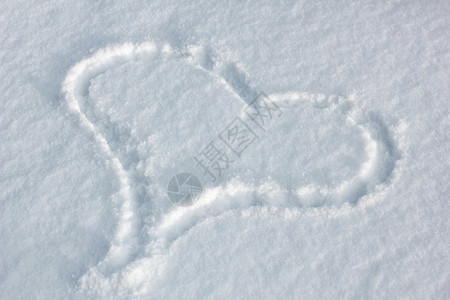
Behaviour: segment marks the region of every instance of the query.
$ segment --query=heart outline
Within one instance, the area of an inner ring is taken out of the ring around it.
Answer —
[[[78,116],[81,125],[90,131],[110,162],[120,181],[120,194],[123,200],[119,222],[114,240],[108,253],[100,264],[106,272],[118,270],[129,262],[136,254],[140,247],[138,239],[139,231],[139,222],[136,211],[137,206],[129,172],[111,148],[107,139],[95,123],[91,121],[83,111],[86,106],[85,100],[91,80],[111,68],[142,56],[156,56],[161,53],[171,57],[184,57],[196,67],[215,77],[230,91],[247,103],[257,94],[246,81],[245,75],[236,65],[226,61],[218,64],[213,60],[210,49],[194,45],[181,50],[166,44],[160,47],[153,43],[138,44],[126,43],[125,44],[108,47],[99,50],[89,57],[75,64],[68,72],[62,86],[68,110]],[[346,122],[353,126],[357,126],[366,142],[365,150],[369,158],[362,166],[357,176],[335,188],[321,187],[304,187],[302,191],[298,190],[299,194],[315,193],[324,198],[336,198],[338,204],[345,203],[344,198],[351,197],[350,203],[355,204],[360,198],[388,180],[400,155],[389,135],[389,131],[376,113],[370,113],[363,117],[354,108],[355,95],[347,99],[333,95],[292,92],[268,94],[272,100],[279,103],[284,102],[312,101],[318,108],[336,105],[350,104]],[[186,208],[177,208],[165,215],[159,225],[152,227],[151,241],[147,246],[145,252],[151,255],[162,251],[187,230],[208,216],[216,216],[229,209],[250,207],[260,201],[270,206],[289,206],[289,203],[265,203],[261,200],[261,195],[280,192],[265,186],[247,186],[232,180],[224,187],[216,187],[205,192],[194,206]],[[385,165],[384,175],[372,182],[371,176],[379,158],[381,149],[387,154],[381,163]],[[256,194],[245,201],[233,202],[225,199],[235,199],[238,193],[244,194]],[[222,194],[222,202],[216,201]],[[223,66],[216,69],[214,65]]]

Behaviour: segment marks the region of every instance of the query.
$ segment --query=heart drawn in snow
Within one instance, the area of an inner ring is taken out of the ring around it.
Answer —
[[[121,198],[120,217],[115,239],[107,256],[98,266],[107,273],[130,263],[141,248],[150,256],[163,250],[174,240],[205,217],[217,215],[229,209],[244,208],[254,205],[263,205],[300,208],[326,206],[338,206],[345,202],[355,204],[361,197],[375,191],[377,186],[387,182],[398,158],[398,153],[385,125],[377,114],[357,110],[355,96],[347,97],[299,92],[266,92],[265,98],[280,108],[281,113],[266,127],[255,125],[246,113],[250,105],[261,94],[252,88],[243,72],[232,62],[221,58],[206,47],[193,46],[180,50],[167,45],[159,46],[153,43],[125,44],[106,48],[79,62],[69,71],[63,83],[63,90],[69,110],[77,115],[81,123],[94,137],[105,158],[112,166],[119,180],[118,194]],[[166,192],[167,185],[173,176],[184,171],[195,174],[203,184],[203,193],[194,205],[187,207],[175,207],[168,199]],[[237,153],[224,145],[219,134],[237,119],[248,125],[256,138],[244,151]],[[229,157],[227,168],[213,179],[195,159],[213,144]]]

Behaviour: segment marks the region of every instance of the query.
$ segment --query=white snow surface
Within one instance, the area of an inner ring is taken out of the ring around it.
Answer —
[[[450,6],[448,1],[216,1],[135,1],[131,3],[102,1],[3,1],[0,5],[1,56],[0,107],[0,299],[213,299],[450,299],[450,237],[449,233],[450,165]],[[192,206],[175,206],[165,192],[171,178],[182,171],[196,174],[204,190]],[[219,135],[238,117],[257,137],[239,156],[224,144]],[[211,144],[219,147],[230,164],[213,180],[195,160]],[[255,100],[268,99],[277,109],[262,127],[248,114]]]

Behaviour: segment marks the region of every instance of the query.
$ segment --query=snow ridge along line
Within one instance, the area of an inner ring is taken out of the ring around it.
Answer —
[[[348,126],[356,126],[366,143],[365,152],[368,159],[360,167],[359,171],[355,177],[332,187],[311,185],[299,187],[294,191],[287,191],[282,187],[246,185],[236,180],[229,182],[226,186],[205,190],[197,203],[190,207],[175,208],[167,213],[160,223],[152,227],[150,234],[150,241],[145,248],[145,255],[151,256],[167,249],[168,245],[190,228],[208,216],[216,216],[229,209],[244,208],[254,205],[264,205],[284,207],[312,207],[332,205],[339,205],[346,202],[355,203],[366,194],[376,191],[376,187],[387,182],[399,158],[399,154],[386,126],[377,114],[360,111],[356,108],[354,95],[348,98],[301,92],[269,93],[270,100],[283,104],[306,102],[310,103],[317,109],[332,110],[345,115]],[[119,156],[114,150],[103,129],[104,125],[98,123],[90,110],[95,104],[87,103],[90,83],[96,77],[111,68],[141,56],[157,58],[158,54],[176,57],[184,57],[196,67],[210,74],[223,83],[226,88],[248,104],[258,93],[250,85],[244,75],[234,63],[216,60],[208,48],[196,46],[188,47],[184,52],[166,45],[160,47],[152,43],[133,44],[127,43],[99,50],[90,57],[79,62],[70,69],[62,85],[68,109],[78,117],[82,126],[89,130],[105,155],[105,159],[110,162],[120,182],[120,194],[123,199],[118,227],[111,247],[103,262],[99,265],[103,271],[107,273],[116,271],[129,263],[137,256],[141,246],[139,240],[141,221],[139,216],[135,190],[133,185],[132,166],[125,167]],[[293,194],[298,201],[293,201],[284,194]]]
[[[115,65],[125,63],[139,55],[150,55],[155,54],[158,50],[154,44],[148,43],[137,45],[129,43],[119,46],[100,50],[89,58],[81,61],[71,68],[66,77],[63,83],[63,90],[69,110],[78,115],[81,123],[85,127],[90,131],[110,162],[120,181],[120,193],[123,199],[120,220],[114,241],[106,257],[105,262],[109,269],[114,269],[129,260],[138,247],[137,243],[138,227],[139,222],[136,217],[136,208],[135,197],[131,184],[131,179],[129,174],[122,164],[117,155],[114,154],[108,142],[96,124],[90,121],[85,112],[85,101],[91,80]]]

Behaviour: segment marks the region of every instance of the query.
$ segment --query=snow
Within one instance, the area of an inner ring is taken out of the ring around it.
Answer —
[[[0,251],[0,299],[55,298],[148,298],[152,299],[245,298],[328,298],[449,298],[450,285],[448,201],[450,176],[449,65],[449,5],[444,1],[344,2],[199,2],[180,1],[116,3],[72,1],[57,4],[47,1],[21,3],[6,1],[1,4],[1,52]],[[166,190],[171,177],[184,171],[196,175],[203,185],[203,192],[191,207],[176,206],[169,200]],[[247,125],[255,138],[241,153],[226,146],[223,133],[237,119]],[[195,160],[210,145],[218,146],[230,165],[213,179]],[[274,107],[272,118],[261,126],[248,114],[258,103]]]

